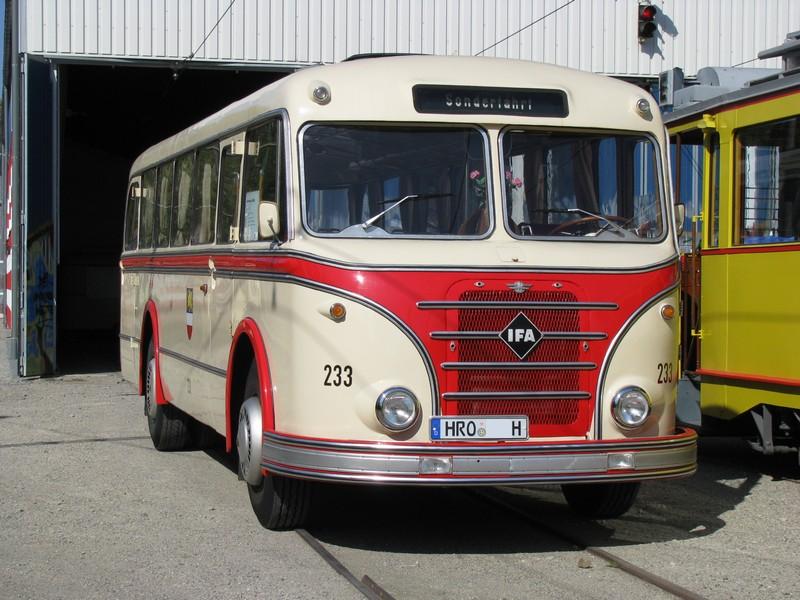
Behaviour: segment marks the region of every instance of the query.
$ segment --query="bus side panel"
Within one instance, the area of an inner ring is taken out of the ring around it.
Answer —
[[[159,310],[159,337],[160,351],[159,355],[161,378],[167,400],[191,415],[193,411],[192,393],[196,369],[186,360],[192,358],[192,337],[197,342],[193,326],[194,312],[194,293],[190,300],[187,291],[197,276],[172,273],[168,275],[159,274],[154,275],[153,296]]]
[[[125,379],[138,387],[139,383],[139,377],[137,369],[139,364],[139,346],[140,324],[135,320],[133,306],[135,302],[133,291],[133,285],[139,274],[121,272],[120,322],[120,362],[122,375]]]
[[[193,292],[200,297],[195,300],[196,304],[194,317],[196,326],[202,328],[201,335],[207,340],[199,349],[198,360],[218,372],[212,373],[207,370],[198,370],[197,376],[202,380],[202,386],[195,387],[196,412],[195,417],[225,436],[226,428],[226,409],[225,405],[226,377],[222,373],[227,373],[228,359],[232,341],[231,328],[231,312],[234,283],[233,279],[208,276],[205,283],[207,292],[197,289]]]
[[[429,379],[420,354],[403,332],[384,316],[347,298],[289,283],[238,280],[236,284],[235,318],[237,322],[247,316],[254,319],[264,338],[274,393],[276,432],[332,439],[386,440],[386,430],[380,426],[375,416],[375,403],[380,393],[393,386],[405,386],[417,396],[422,413],[416,427],[396,438],[429,442],[428,425],[432,404]],[[334,302],[342,302],[348,313],[342,322],[334,322],[326,313]]]
[[[665,320],[661,315],[661,308],[666,305],[679,306],[679,289],[654,304],[637,319],[618,346],[609,366],[602,392],[601,414],[594,417],[602,419],[602,439],[653,437],[675,434],[675,402],[678,377],[678,352],[679,318]],[[635,385],[645,390],[651,399],[653,413],[643,427],[632,430],[626,430],[618,426],[612,417],[611,406],[615,394],[621,389],[630,385]]]

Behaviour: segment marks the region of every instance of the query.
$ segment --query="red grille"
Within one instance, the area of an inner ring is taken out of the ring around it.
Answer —
[[[460,370],[457,374],[457,389],[461,392],[574,391],[580,391],[581,372],[573,370],[486,370]],[[567,425],[575,423],[579,416],[581,406],[586,404],[587,400],[557,398],[549,399],[511,400],[481,399],[456,402],[456,414],[465,415],[528,415],[531,425]],[[460,301],[504,302],[577,302],[575,295],[567,291],[542,291],[530,290],[521,294],[510,290],[479,290],[465,292],[459,297]],[[499,339],[474,339],[458,341],[458,361],[463,362],[521,362],[506,344]],[[516,309],[500,310],[476,309],[461,309],[458,313],[458,331],[489,331],[498,332],[504,329],[520,311]],[[577,310],[545,310],[521,310],[542,332],[576,332],[580,330],[580,318]],[[523,362],[576,362],[580,360],[580,341],[543,339]]]

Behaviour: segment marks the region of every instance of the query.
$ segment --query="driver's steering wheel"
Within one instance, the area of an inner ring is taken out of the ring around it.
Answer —
[[[611,215],[606,215],[602,217],[598,216],[585,216],[578,219],[562,223],[553,228],[549,233],[549,235],[554,235],[572,228],[576,228],[595,221],[611,221],[621,223],[625,223],[630,220],[622,216]]]

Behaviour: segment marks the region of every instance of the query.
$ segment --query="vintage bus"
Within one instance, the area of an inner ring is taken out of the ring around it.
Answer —
[[[225,436],[227,450],[235,453],[257,518],[269,529],[301,525],[319,485],[325,482],[443,486],[560,484],[571,507],[595,518],[621,514],[632,505],[641,480],[687,476],[696,470],[696,433],[675,424],[679,321],[679,263],[667,165],[665,130],[653,100],[638,88],[616,80],[541,64],[485,58],[407,56],[368,58],[301,70],[243,99],[145,151],[132,165],[127,201],[122,274],[120,346],[124,376],[139,385],[154,446],[166,451],[192,445],[198,422]]]
[[[793,344],[800,336],[797,312],[800,301],[800,282],[795,274],[800,272],[800,71],[800,35],[794,33],[784,46],[760,54],[765,57],[794,52],[795,68],[765,76],[761,73],[745,75],[744,80],[758,77],[739,89],[721,79],[738,75],[729,69],[704,79],[722,84],[716,89],[707,84],[701,91],[709,100],[691,103],[678,98],[673,111],[666,117],[674,150],[675,195],[688,206],[685,249],[683,367],[686,374],[682,383],[682,419],[708,432],[738,434],[752,438],[754,447],[770,455],[778,448],[800,448],[800,364]],[[687,98],[698,96],[691,87],[686,89]]]

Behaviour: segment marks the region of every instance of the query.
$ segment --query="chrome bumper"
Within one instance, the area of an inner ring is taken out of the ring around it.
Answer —
[[[584,441],[526,444],[439,444],[343,442],[304,438],[268,432],[263,437],[262,467],[266,472],[308,479],[383,484],[424,485],[506,485],[538,483],[625,481],[689,476],[697,469],[697,434],[690,429],[678,429],[675,435],[641,440]]]

